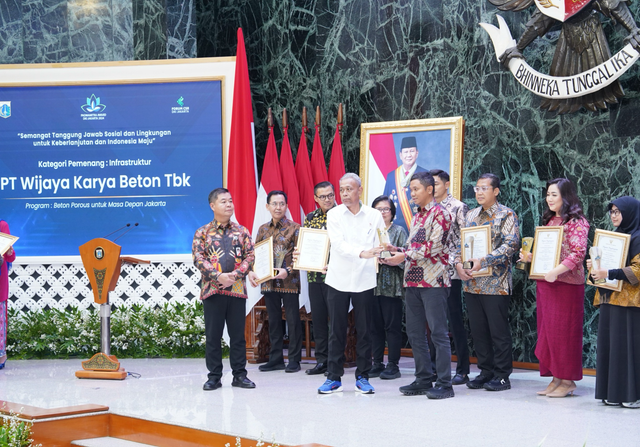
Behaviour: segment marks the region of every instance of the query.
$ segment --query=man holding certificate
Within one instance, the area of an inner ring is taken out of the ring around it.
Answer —
[[[256,243],[272,238],[274,266],[275,271],[273,278],[262,283],[261,290],[265,300],[269,322],[269,330],[270,346],[269,360],[266,364],[260,365],[259,370],[265,372],[269,371],[284,370],[288,373],[294,373],[300,371],[300,366],[302,346],[302,330],[299,312],[299,304],[300,282],[299,271],[293,270],[292,254],[296,246],[300,225],[286,218],[287,204],[287,196],[283,191],[275,190],[268,193],[266,206],[272,217],[271,221],[260,226],[256,238]],[[282,305],[284,304],[289,337],[288,358],[289,362],[285,368],[283,350]],[[252,286],[257,287],[258,276],[253,270],[248,276]]]
[[[418,206],[418,211],[413,217],[409,235],[405,248],[399,248],[388,245],[386,249],[404,254],[399,260],[381,262],[398,263],[405,259],[405,269],[404,278],[406,309],[406,328],[415,361],[415,382],[399,388],[404,395],[419,395],[426,394],[429,399],[442,399],[455,397],[451,382],[451,353],[447,322],[447,301],[450,284],[447,239],[451,224],[451,218],[449,212],[434,200],[434,178],[429,172],[420,172],[413,175],[410,182],[411,198]],[[432,362],[425,334],[427,324],[431,331],[431,338],[436,350],[436,369],[437,377],[436,386],[432,387]]]
[[[308,271],[309,298],[311,307],[313,334],[315,346],[316,365],[304,372],[309,375],[323,374],[327,371],[329,328],[329,318],[327,301],[328,287],[325,282],[325,274],[321,272]],[[315,185],[314,190],[314,199],[319,208],[308,214],[304,222],[304,227],[321,230],[326,230],[327,212],[336,206],[334,186],[326,180]]]
[[[465,219],[465,228],[482,230],[481,226],[488,226],[490,231],[490,240],[479,239],[475,241],[474,236],[464,236],[465,230],[461,230],[461,240],[457,247],[455,255],[455,263],[458,274],[464,282],[464,289],[472,337],[481,373],[466,385],[471,389],[484,389],[492,391],[503,391],[511,388],[509,378],[512,371],[512,342],[509,321],[509,304],[512,291],[512,257],[519,247],[519,222],[515,212],[497,201],[500,190],[500,180],[495,174],[487,173],[480,176],[474,189],[479,207],[469,211]],[[478,231],[475,237],[482,236],[482,232]],[[478,256],[478,250],[486,255]],[[471,254],[467,259],[466,255],[467,251]]]
[[[233,373],[232,386],[243,388],[255,388],[255,384],[247,378],[246,363],[245,318],[245,310],[247,294],[244,279],[254,260],[254,247],[249,230],[231,220],[234,210],[233,200],[228,190],[224,188],[217,188],[209,194],[209,203],[214,215],[213,221],[198,229],[193,239],[192,250],[194,263],[202,275],[200,298],[203,302],[205,326],[206,346],[205,357],[209,380],[202,386],[205,391],[214,390],[221,387],[222,367],[223,369],[221,340],[226,322],[230,339],[230,363]]]
[[[327,214],[327,228],[331,245],[329,263],[325,282],[329,286],[327,300],[331,325],[329,339],[328,368],[328,378],[323,385],[318,388],[318,393],[325,394],[342,391],[341,377],[344,373],[345,350],[347,330],[347,320],[350,302],[353,306],[357,334],[356,355],[356,391],[366,394],[374,394],[374,388],[369,384],[368,373],[372,364],[370,336],[368,332],[368,322],[370,318],[370,307],[377,281],[375,257],[379,255],[383,248],[379,246],[377,230],[385,228],[382,216],[379,211],[365,205],[359,200],[362,190],[360,178],[355,173],[347,173],[339,181],[342,204],[330,210]]]

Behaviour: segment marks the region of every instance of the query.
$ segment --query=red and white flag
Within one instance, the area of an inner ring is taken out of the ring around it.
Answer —
[[[283,189],[275,140],[273,133],[273,129],[271,126],[268,140],[259,188],[255,205],[255,213],[253,223],[252,234],[254,242],[260,226],[270,221],[272,218],[266,206],[268,193],[273,190],[281,190]],[[262,297],[260,290],[260,286],[254,288],[249,284],[247,284],[248,298],[247,309],[251,309]]]
[[[387,134],[371,134],[369,141],[369,150],[365,166],[369,166],[365,174],[367,176],[369,196],[367,197],[368,205],[377,197],[384,194],[387,175],[395,169],[398,165],[397,155],[394,148],[393,134],[389,133]]]
[[[235,219],[240,224],[251,230],[253,226],[257,194],[257,170],[253,113],[246,53],[242,29],[238,27],[237,34],[238,42],[236,60],[233,102],[228,157],[227,188],[231,193],[235,207]]]
[[[336,130],[333,143],[328,176],[330,181],[333,185],[336,192],[336,202],[341,205],[341,200],[339,192],[339,181],[345,173],[345,168],[340,137],[340,132],[341,124],[337,124]]]
[[[306,137],[307,128],[303,127],[297,153],[295,167],[296,174],[299,187],[299,194],[301,206],[305,215],[312,212],[316,209],[316,203],[314,199],[314,186],[307,146]]]
[[[266,207],[267,201],[266,201],[268,193],[273,190],[283,190],[279,163],[275,140],[272,126],[269,131],[269,135],[262,172],[260,183],[258,190],[252,233],[255,240],[259,227],[263,224],[271,220],[271,215]]]
[[[302,224],[300,203],[299,190],[299,186],[297,181],[291,149],[289,141],[288,131],[288,127],[284,127],[284,132],[280,157],[280,166],[283,188],[282,190],[287,194],[288,200],[288,213],[293,221]]]
[[[315,128],[315,133],[312,151],[311,162],[311,168],[313,180],[314,185],[324,181],[328,181],[328,177],[326,168],[326,164],[320,140],[319,127],[316,123]]]

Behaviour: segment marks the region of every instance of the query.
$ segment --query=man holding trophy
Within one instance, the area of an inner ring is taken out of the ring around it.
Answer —
[[[467,332],[464,325],[462,298],[462,282],[453,264],[453,255],[460,241],[460,228],[464,226],[468,207],[465,203],[457,199],[449,192],[450,178],[448,173],[439,169],[434,169],[429,172],[434,178],[434,199],[451,214],[451,228],[448,235],[447,244],[450,256],[448,269],[451,279],[451,287],[449,288],[448,307],[449,324],[457,356],[456,374],[452,380],[452,385],[462,385],[469,381],[468,375],[470,371],[470,367]]]
[[[500,190],[500,180],[495,174],[487,173],[480,176],[474,189],[477,201],[480,206],[468,212],[465,221],[465,228],[461,230],[461,240],[456,250],[455,259],[456,270],[463,281],[471,332],[481,373],[466,385],[471,389],[485,389],[491,391],[503,391],[511,388],[509,378],[512,371],[512,342],[509,321],[509,304],[512,291],[512,257],[519,247],[519,222],[515,212],[497,201]]]
[[[406,309],[406,320],[407,334],[412,347],[415,361],[415,381],[399,388],[404,395],[419,395],[426,394],[429,399],[441,399],[455,397],[451,382],[451,353],[447,322],[447,302],[450,279],[448,271],[448,249],[446,243],[451,224],[451,218],[449,212],[434,200],[434,178],[429,172],[418,172],[411,177],[410,186],[412,200],[418,205],[418,212],[413,216],[409,237],[405,246],[401,248],[386,245],[388,250],[405,254],[398,260],[380,262],[397,263],[405,259],[405,272],[404,277]],[[431,330],[431,338],[436,350],[436,369],[437,377],[436,386],[432,387],[432,363],[425,332],[427,324]]]
[[[259,366],[259,370],[264,372],[284,369],[288,374],[300,371],[300,366],[302,346],[302,330],[299,312],[299,304],[300,282],[299,271],[293,270],[292,253],[296,246],[300,225],[286,218],[287,204],[287,196],[283,191],[275,190],[268,193],[266,206],[272,217],[272,220],[260,226],[256,238],[256,244],[273,237],[274,277],[262,283],[261,290],[265,300],[269,322],[269,336],[271,345],[268,363]],[[288,359],[289,361],[285,368],[283,353],[282,303],[284,304],[289,338]],[[248,276],[250,282],[253,287],[257,287],[258,276],[253,270]]]

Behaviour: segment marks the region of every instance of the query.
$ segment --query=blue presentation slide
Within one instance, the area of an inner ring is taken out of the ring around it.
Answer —
[[[104,236],[129,223],[131,231],[116,241],[122,248],[122,254],[190,254],[194,230],[213,219],[206,197],[212,189],[223,186],[221,81],[192,82],[22,87],[0,87],[0,217],[9,223],[12,234],[21,237],[15,246],[19,256],[61,256],[78,255],[78,247],[91,239]],[[108,237],[113,241],[121,232]]]

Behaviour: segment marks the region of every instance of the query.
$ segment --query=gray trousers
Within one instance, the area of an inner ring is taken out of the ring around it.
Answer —
[[[432,374],[432,366],[426,334],[427,323],[431,331],[431,339],[435,347],[436,355],[436,369],[437,377],[436,386],[451,387],[451,348],[448,334],[447,309],[448,288],[429,288],[407,287],[405,292],[406,312],[406,330],[413,352],[416,370],[415,375],[418,382],[427,382]]]

